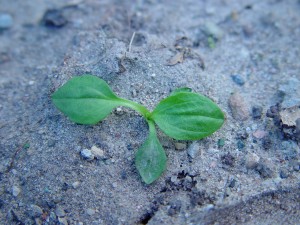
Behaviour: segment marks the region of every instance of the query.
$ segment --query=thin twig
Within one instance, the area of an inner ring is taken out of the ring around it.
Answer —
[[[131,52],[131,48],[132,44],[133,41],[135,36],[135,32],[134,31],[129,44],[128,52]]]

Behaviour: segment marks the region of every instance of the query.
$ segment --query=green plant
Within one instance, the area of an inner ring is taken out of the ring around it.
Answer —
[[[144,144],[140,147],[136,153],[135,162],[137,168],[144,182],[149,184],[156,180],[165,170],[167,158],[164,150],[157,137],[155,126],[155,122],[161,130],[169,136],[178,140],[195,140],[203,138],[211,134],[220,128],[224,121],[224,114],[216,104],[206,97],[196,93],[192,93],[190,88],[181,88],[174,91],[166,98],[161,101],[151,113],[146,107],[132,101],[118,97],[110,88],[105,81],[95,76],[89,75],[82,75],[71,79],[61,87],[52,95],[52,99],[56,107],[65,114],[73,121],[80,124],[95,124],[105,118],[116,106],[125,106],[133,109],[140,113],[147,121],[149,126],[149,134]]]

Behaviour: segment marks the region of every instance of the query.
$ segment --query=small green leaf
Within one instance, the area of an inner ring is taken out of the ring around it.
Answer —
[[[221,127],[224,121],[224,114],[216,104],[206,97],[202,95],[194,93],[188,92],[178,92],[168,97],[160,102],[154,110],[150,116],[150,119],[153,119],[162,130],[169,136],[176,139],[181,140],[195,140],[203,138],[211,134],[217,130]]]
[[[157,137],[154,124],[152,121],[148,121],[150,130],[149,132],[149,136],[148,137],[144,143],[138,150],[136,154],[135,161],[136,166],[143,180],[146,184],[149,184],[158,179],[165,169],[166,168],[166,164],[167,158],[165,152],[160,143]]]
[[[172,91],[170,95],[172,95],[176,94],[180,92],[192,92],[192,89],[187,87],[181,87],[183,88],[178,88]]]
[[[64,113],[73,121],[80,124],[94,124],[100,121],[106,117],[112,110],[120,104],[120,100],[114,93],[110,88],[105,81],[95,76],[89,75],[83,75],[71,79],[54,93],[52,96],[52,100],[57,108]]]

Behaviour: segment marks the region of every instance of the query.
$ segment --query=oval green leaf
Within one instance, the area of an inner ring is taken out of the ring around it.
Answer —
[[[150,118],[154,120],[160,128],[162,130],[169,136],[176,139],[181,140],[194,140],[201,139],[211,134],[217,130],[221,127],[224,121],[224,115],[220,108],[212,101],[208,98],[202,95],[194,93],[186,92],[179,92],[173,94],[160,102],[151,114]]]
[[[165,152],[158,139],[156,135],[155,126],[153,122],[149,120],[149,125],[150,129],[148,138],[146,140],[143,145],[139,148],[136,154],[135,159],[136,168],[137,168],[143,180],[146,184],[149,184],[153,182],[160,177],[160,176],[164,171],[166,167],[166,163],[167,159]]]
[[[56,107],[65,114],[73,121],[80,124],[94,124],[100,121],[106,117],[112,110],[120,104],[119,99],[110,88],[107,83],[103,80],[95,76],[89,75],[84,75],[82,76],[74,77],[61,87],[52,95],[52,99]]]

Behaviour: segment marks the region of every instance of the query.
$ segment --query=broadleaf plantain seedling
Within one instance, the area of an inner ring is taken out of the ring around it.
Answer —
[[[135,158],[135,165],[144,182],[150,184],[160,177],[166,167],[167,157],[163,148],[159,141],[156,132],[155,124],[166,134],[171,137],[178,140],[196,140],[201,139],[217,131],[222,125],[224,121],[224,114],[218,106],[208,98],[202,95],[192,92],[190,88],[179,88],[172,92],[170,96],[160,101],[153,111],[151,112],[145,107],[135,102],[119,97],[113,92],[105,81],[95,76],[86,74],[71,79],[56,91],[52,96],[53,103],[58,109],[69,117],[71,121],[80,124],[95,124],[102,120],[111,113],[113,109],[119,106],[123,106],[128,107],[137,111],[145,118],[148,123],[149,129],[149,134],[143,145],[137,150]]]

